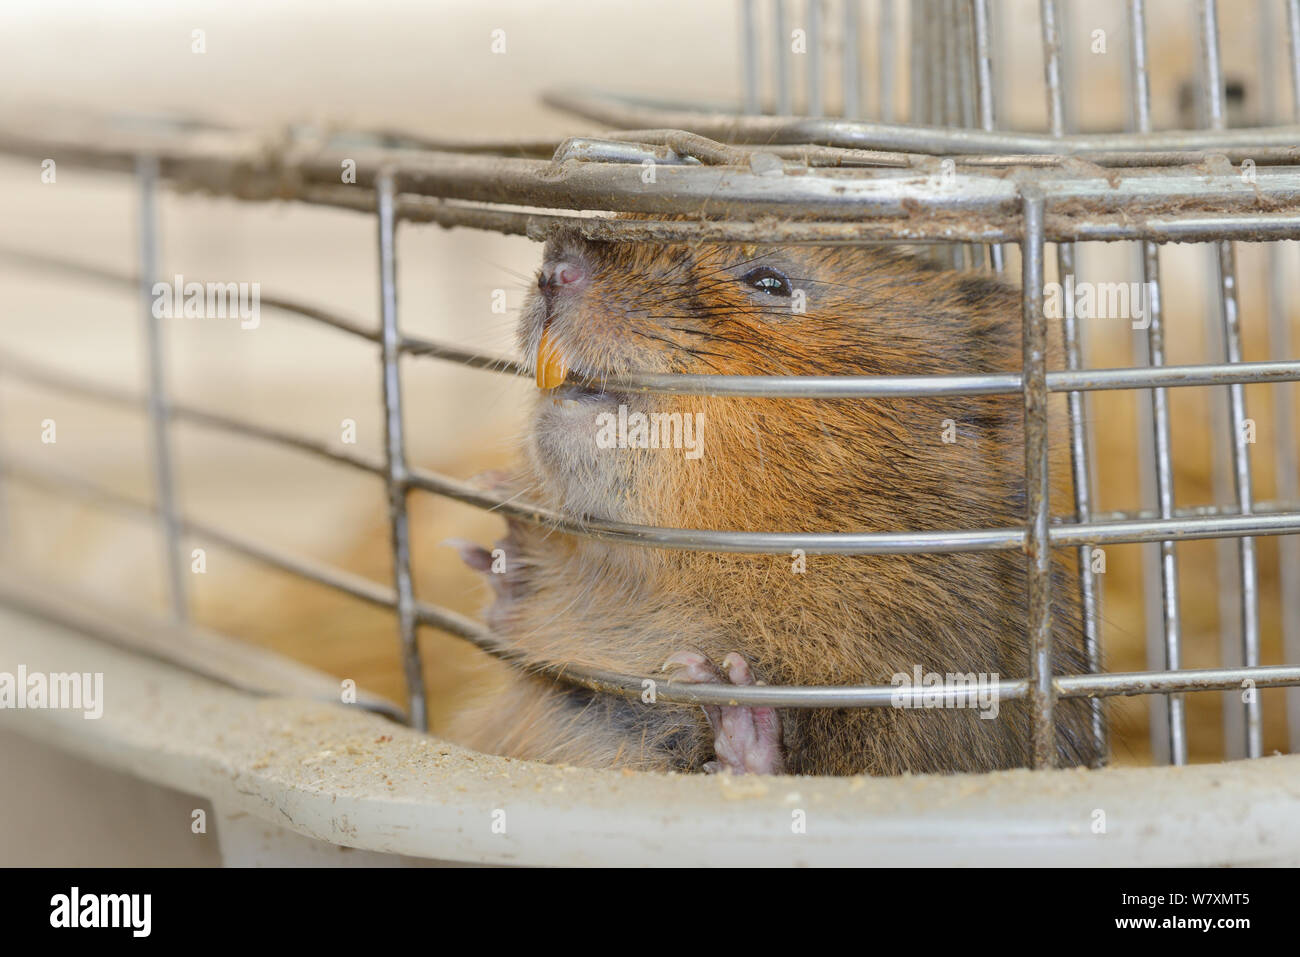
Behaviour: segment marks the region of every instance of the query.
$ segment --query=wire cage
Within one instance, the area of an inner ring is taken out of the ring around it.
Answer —
[[[740,111],[668,104],[590,91],[552,93],[548,103],[606,129],[601,134],[558,141],[457,142],[383,131],[324,136],[305,129],[275,143],[205,123],[75,118],[0,130],[0,152],[121,172],[138,183],[139,266],[132,277],[8,248],[7,261],[52,267],[138,292],[149,376],[143,393],[115,390],[9,354],[0,363],[0,378],[136,410],[150,422],[155,496],[148,506],[111,492],[87,475],[61,474],[7,451],[0,465],[5,482],[35,482],[103,505],[137,510],[154,519],[165,544],[167,592],[175,621],[188,618],[183,541],[206,540],[394,613],[409,701],[401,719],[422,730],[429,714],[416,630],[424,625],[468,640],[492,655],[512,657],[480,624],[415,594],[407,497],[428,492],[513,518],[632,547],[745,553],[873,555],[1023,550],[1029,567],[1024,676],[997,682],[1000,699],[1028,699],[1033,713],[1033,765],[1052,766],[1053,705],[1061,698],[1160,695],[1161,760],[1186,763],[1185,693],[1242,690],[1236,754],[1262,755],[1260,688],[1300,688],[1300,509],[1292,385],[1300,377],[1278,288],[1268,304],[1272,357],[1244,362],[1233,244],[1268,243],[1275,274],[1296,251],[1281,241],[1300,239],[1300,0],[1284,0],[1284,55],[1292,114],[1284,126],[1276,94],[1265,125],[1229,128],[1216,1],[1198,0],[1201,129],[1153,129],[1145,2],[1127,2],[1130,132],[1070,132],[1062,12],[1056,0],[1039,5],[1048,130],[1030,133],[999,128],[996,5],[983,0],[929,0],[758,5],[740,3],[743,97]],[[556,513],[408,463],[401,372],[404,358],[456,363],[494,375],[524,375],[518,362],[407,334],[398,319],[396,232],[426,224],[487,230],[542,240],[560,227],[597,241],[904,245],[923,247],[947,265],[1010,274],[1019,258],[1025,358],[1022,372],[975,375],[833,376],[628,375],[607,384],[616,391],[872,401],[927,396],[1022,395],[1025,409],[1027,515],[1020,526],[937,531],[747,532],[651,527]],[[162,186],[255,202],[288,201],[356,211],[376,217],[380,298],[377,329],[311,304],[263,294],[262,305],[380,347],[385,442],[383,459],[340,450],[320,438],[259,425],[169,399],[162,323],[149,308],[159,271],[157,193]],[[394,567],[391,583],[367,580],[186,517],[172,472],[171,424],[180,422],[272,443],[381,477],[387,490]],[[1090,368],[1079,322],[1064,321],[1065,368],[1047,369],[1044,288],[1053,259],[1060,279],[1076,273],[1075,243],[1135,243],[1153,296],[1145,366]],[[1096,509],[1087,405],[1093,392],[1134,389],[1149,406],[1150,430],[1142,439],[1155,507],[1112,514]],[[1160,248],[1169,243],[1215,244],[1221,361],[1168,365],[1160,300]],[[1147,671],[1112,673],[1101,670],[1101,590],[1089,558],[1095,547],[1144,543],[1157,558],[1145,592],[1154,624]],[[1222,601],[1233,655],[1213,670],[1183,668],[1177,544],[1192,539],[1229,539],[1235,547]],[[1227,402],[1216,449],[1230,500],[1190,505],[1174,502],[1170,389],[1213,386]],[[705,684],[662,687],[664,702],[808,708],[889,707],[897,687],[737,687]],[[1053,675],[1050,668],[1052,549],[1077,549],[1090,675]],[[1280,390],[1274,426],[1275,498],[1256,501],[1244,386],[1264,383]],[[1049,393],[1067,396],[1075,513],[1051,517],[1046,494]],[[1279,536],[1284,664],[1262,665],[1258,537]],[[545,672],[557,679],[613,695],[640,696],[645,678],[556,662]],[[797,109],[792,35],[806,42],[804,95]],[[1300,689],[1287,697],[1292,747],[1300,740]],[[657,167],[658,189],[641,188],[644,165]],[[1106,726],[1097,706],[1092,730],[1105,752]],[[870,57],[862,40],[869,22],[877,45]],[[58,618],[67,608],[46,602],[41,612]],[[6,586],[7,601],[38,605]]]

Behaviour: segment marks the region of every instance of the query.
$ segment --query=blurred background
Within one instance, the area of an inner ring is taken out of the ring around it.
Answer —
[[[0,8],[0,119],[47,108],[195,116],[272,134],[287,123],[394,129],[433,136],[556,137],[595,131],[594,124],[548,110],[538,99],[544,88],[592,87],[677,100],[740,103],[739,6],[735,0],[663,0],[651,5],[582,0],[391,2],[65,2],[10,0]],[[383,441],[377,347],[265,308],[257,330],[214,320],[171,320],[165,327],[170,393],[179,401],[340,444],[341,422],[355,420],[358,450],[381,457]],[[383,485],[376,479],[261,443],[178,424],[173,446],[181,509],[194,519],[387,583],[390,576]],[[242,282],[375,325],[378,311],[376,227],[370,216],[285,203],[254,203],[161,193],[161,273]],[[190,587],[196,622],[271,647],[403,702],[396,629],[388,615],[213,547]],[[511,355],[514,316],[537,266],[539,247],[523,238],[408,224],[398,232],[399,309],[403,330],[498,355]],[[135,295],[0,257],[0,352],[134,391],[144,387],[142,319]],[[7,520],[4,549],[26,569],[133,606],[163,609],[159,543],[153,526],[77,504],[47,490],[10,482],[0,490]],[[134,271],[138,243],[133,179],[59,165],[55,184],[42,184],[37,164],[0,157],[0,249],[50,254],[121,272]],[[23,787],[0,788],[0,863],[121,863],[122,841],[104,817],[140,804],[130,779],[97,784],[66,758],[38,753],[0,725],[0,764],[32,770]],[[531,387],[509,377],[420,359],[403,364],[410,461],[463,479],[510,460]],[[144,418],[0,378],[0,452],[42,461],[146,499],[152,486]],[[1124,3],[1066,4],[1071,127],[1089,131],[1128,127],[1128,58]],[[501,524],[482,512],[417,493],[411,498],[418,595],[474,615],[486,590],[441,541],[452,535],[489,543]],[[1289,111],[1280,63],[1261,56],[1261,39],[1280,35],[1280,3],[1223,5],[1223,55],[1237,123],[1261,121],[1271,89]],[[1043,130],[1046,110],[1036,1],[995,2],[1000,125]],[[1205,332],[1217,312],[1208,250],[1179,245],[1162,251],[1170,363],[1205,361],[1221,346]],[[1173,0],[1148,4],[1155,127],[1195,126],[1188,104],[1197,62],[1193,4]],[[1152,502],[1141,481],[1136,440],[1144,424],[1137,395],[1104,392],[1093,399],[1100,510],[1132,510]],[[1104,634],[1110,670],[1138,670],[1146,665],[1140,548],[1108,548]],[[1181,545],[1187,667],[1219,664],[1218,544]],[[496,681],[495,666],[455,638],[422,634],[435,730],[448,713]],[[1211,391],[1183,388],[1172,395],[1180,505],[1210,503]],[[1247,360],[1269,358],[1262,309],[1269,266],[1263,247],[1238,246]],[[1090,365],[1142,364],[1140,337],[1122,320],[1089,323]],[[1221,698],[1202,694],[1189,702],[1195,759],[1218,760],[1224,745]],[[1266,663],[1281,663],[1276,542],[1260,542]],[[1080,248],[1081,278],[1112,282],[1138,279],[1133,249],[1118,244]],[[1281,390],[1251,386],[1247,402],[1262,436],[1255,454],[1258,499],[1272,496],[1269,422]],[[1116,762],[1146,762],[1147,700],[1131,699],[1117,707]],[[877,41],[883,0],[861,6],[866,113],[879,115]],[[907,3],[896,2],[895,116],[908,116]],[[1266,693],[1267,749],[1285,749],[1279,693]],[[188,846],[143,854],[140,862],[200,862]],[[836,109],[836,32],[826,34],[829,108]],[[1285,302],[1297,302],[1297,250],[1286,244]],[[89,812],[76,803],[90,794],[117,796]],[[45,419],[57,421],[57,444],[39,441]],[[787,24],[797,28],[807,4],[790,3]],[[497,289],[506,290],[508,314],[490,310]],[[496,30],[505,31],[505,54],[490,50]],[[806,78],[795,63],[796,105]],[[204,53],[193,52],[194,30],[202,30]]]

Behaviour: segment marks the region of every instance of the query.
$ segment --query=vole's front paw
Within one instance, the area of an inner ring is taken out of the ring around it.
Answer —
[[[519,599],[526,589],[525,568],[518,542],[518,527],[515,521],[507,520],[508,531],[506,535],[495,543],[491,551],[473,542],[461,539],[446,539],[442,544],[457,548],[463,562],[472,569],[486,574],[493,592],[494,600],[485,613],[487,624],[494,628],[500,623],[511,606]]]
[[[511,598],[511,573],[513,569],[512,554],[506,540],[499,540],[492,551],[466,539],[449,538],[440,543],[456,548],[463,562],[471,569],[488,574],[493,591],[498,598]]]
[[[763,707],[704,705],[703,709],[714,735],[714,749],[716,760],[705,765],[706,771],[715,772],[778,774],[784,772],[781,723],[775,709]],[[725,656],[720,670],[702,653],[691,649],[673,653],[664,663],[663,669],[672,671],[674,679],[694,683],[714,683],[752,686],[756,683],[748,664],[740,654],[733,652]]]

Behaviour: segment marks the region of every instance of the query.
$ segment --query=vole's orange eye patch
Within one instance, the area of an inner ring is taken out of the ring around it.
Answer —
[[[789,279],[777,270],[769,266],[761,266],[749,271],[741,277],[741,282],[769,295],[789,297],[793,294]]]

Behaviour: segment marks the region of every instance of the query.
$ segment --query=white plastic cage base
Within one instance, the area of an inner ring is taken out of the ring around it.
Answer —
[[[427,861],[541,865],[1300,865],[1300,755],[1179,768],[1005,772],[979,775],[882,778],[760,778],[655,774],[563,768],[484,755],[409,730],[373,714],[309,699],[254,696],[8,608],[0,608],[0,670],[103,672],[105,705],[102,718],[88,721],[77,711],[31,710],[0,711],[4,727],[155,783],[211,799],[227,864],[366,864]]]

